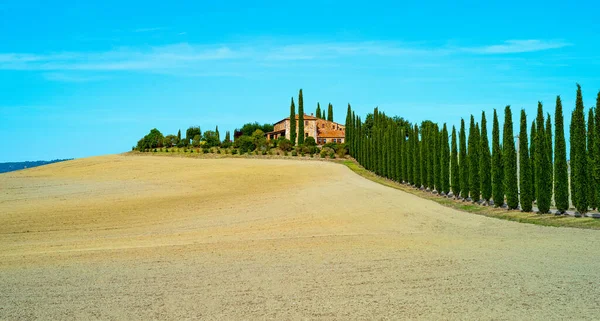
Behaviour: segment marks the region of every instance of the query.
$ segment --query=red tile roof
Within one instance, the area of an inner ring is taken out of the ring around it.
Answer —
[[[341,130],[334,130],[318,129],[318,133],[317,134],[319,138],[344,138],[345,136],[345,132]]]

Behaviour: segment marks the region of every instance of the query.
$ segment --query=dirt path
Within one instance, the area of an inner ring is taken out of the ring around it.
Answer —
[[[66,162],[0,175],[0,320],[55,320],[314,319],[600,319],[600,231],[543,227],[504,221],[460,212],[366,180],[335,163],[281,160],[225,159],[218,160],[151,157],[106,156]]]

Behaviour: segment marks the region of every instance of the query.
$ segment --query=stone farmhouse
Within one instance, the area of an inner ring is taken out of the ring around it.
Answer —
[[[345,126],[340,124],[315,117],[311,114],[310,116],[305,114],[304,117],[304,137],[313,137],[319,146],[329,142],[342,143],[345,141]],[[288,117],[274,124],[274,131],[266,133],[267,140],[277,139],[280,137],[284,137],[289,140],[291,136],[290,126],[291,124],[290,117]],[[296,131],[298,131],[298,121],[299,115],[296,115]]]

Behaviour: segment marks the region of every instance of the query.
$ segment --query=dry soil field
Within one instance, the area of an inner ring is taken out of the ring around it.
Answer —
[[[326,162],[279,160],[226,159],[211,160],[139,156],[109,156],[77,160],[0,175],[0,320],[49,320],[316,319],[600,319],[600,231],[544,227],[500,220],[459,212],[361,178],[342,165]]]

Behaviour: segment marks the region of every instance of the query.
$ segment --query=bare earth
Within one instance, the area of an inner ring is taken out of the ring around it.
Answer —
[[[272,319],[545,319],[600,319],[600,231],[544,227],[505,221],[459,212],[359,177],[344,166],[327,162],[277,160],[229,159],[209,160],[144,156],[107,156],[72,161],[0,175],[0,320],[93,320]]]

